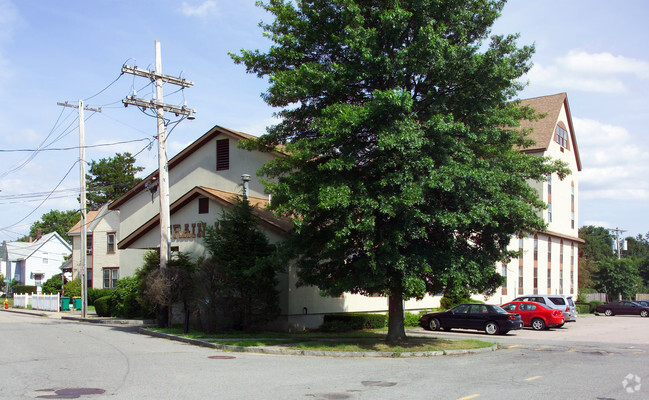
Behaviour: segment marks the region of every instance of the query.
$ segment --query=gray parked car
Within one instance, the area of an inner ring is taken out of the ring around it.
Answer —
[[[512,301],[529,301],[543,304],[549,307],[549,308],[561,310],[564,316],[565,322],[576,322],[578,314],[575,303],[574,302],[572,296],[556,295],[533,294],[531,295],[526,295],[517,297]]]

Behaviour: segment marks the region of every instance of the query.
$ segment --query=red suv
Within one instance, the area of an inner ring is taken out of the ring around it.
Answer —
[[[547,308],[547,307],[539,303],[534,302],[514,301],[502,305],[501,307],[509,313],[520,314],[524,324],[524,326],[530,326],[535,330],[541,330],[553,327],[561,327],[564,323],[564,317],[561,310]]]

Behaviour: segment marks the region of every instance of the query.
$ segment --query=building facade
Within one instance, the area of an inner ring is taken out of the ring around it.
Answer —
[[[541,156],[547,156],[567,162],[574,173],[563,181],[554,176],[542,183],[530,182],[550,207],[541,212],[544,219],[549,222],[547,231],[512,241],[510,248],[517,250],[520,245],[524,248],[521,259],[495,267],[506,276],[507,282],[489,302],[501,304],[523,293],[573,293],[577,282],[577,249],[578,185],[576,173],[581,167],[566,95],[561,94],[523,101],[546,116],[523,127],[533,129],[531,136],[536,142],[536,146],[523,150]],[[283,240],[291,229],[290,221],[278,219],[265,208],[270,198],[255,173],[266,163],[276,157],[282,157],[280,153],[241,150],[237,145],[239,141],[255,138],[246,134],[216,126],[169,161],[169,186],[171,225],[171,249],[191,254],[195,257],[206,256],[202,240],[206,226],[217,224],[222,214],[242,192],[242,175],[250,175],[249,196],[259,218],[261,227],[272,243]],[[143,256],[146,251],[159,249],[160,241],[159,210],[157,187],[157,170],[108,206],[110,210],[119,211],[119,276],[130,276],[143,264]],[[324,314],[342,312],[385,312],[389,309],[386,297],[370,297],[346,293],[339,297],[323,297],[317,287],[297,287],[297,272],[293,266],[287,266],[286,272],[280,275],[281,328],[314,327],[320,325]],[[405,302],[405,310],[421,310],[439,306],[440,296],[426,296],[423,300]]]
[[[86,261],[88,288],[114,288],[120,276],[119,257],[117,246],[119,239],[119,230],[120,226],[119,211],[109,210],[107,203],[98,210],[87,212],[86,223],[87,229],[86,244]],[[69,230],[67,234],[72,240],[72,258],[70,266],[64,270],[71,273],[73,280],[81,275],[81,221]]]
[[[488,301],[501,304],[523,294],[559,294],[577,296],[578,283],[578,245],[584,241],[578,237],[578,187],[578,173],[581,169],[581,162],[567,97],[565,92],[553,95],[523,100],[523,105],[529,105],[544,117],[536,121],[522,123],[522,128],[532,129],[530,136],[537,144],[523,151],[536,155],[547,157],[565,162],[571,171],[570,175],[561,180],[556,174],[549,175],[544,182],[528,182],[537,192],[548,208],[538,212],[547,224],[547,230],[539,232],[530,232],[511,241],[509,246],[509,250],[521,250],[519,257],[497,267],[506,280],[505,285]]]
[[[20,284],[39,287],[53,276],[57,274],[61,274],[61,267],[64,262],[65,257],[69,256],[71,252],[71,247],[58,233],[53,232],[40,236],[38,236],[35,241],[23,242],[6,242],[4,247],[5,275],[7,279],[14,280]]]

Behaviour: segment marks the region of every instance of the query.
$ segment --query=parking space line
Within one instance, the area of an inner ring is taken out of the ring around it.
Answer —
[[[538,379],[542,377],[543,376],[533,376],[535,377],[526,378],[525,381],[530,381]]]
[[[472,395],[460,398],[457,400],[467,400],[475,398],[481,396],[478,394],[474,394]]]

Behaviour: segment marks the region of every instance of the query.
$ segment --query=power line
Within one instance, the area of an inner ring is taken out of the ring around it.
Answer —
[[[72,147],[55,148],[33,149],[0,149],[0,152],[19,152],[42,151],[56,151],[77,150],[81,148],[78,146],[70,146]],[[136,142],[147,141],[151,142],[153,140],[149,138],[143,138],[139,139],[101,144],[93,145],[87,145],[83,147],[87,149],[90,148],[105,147],[118,145],[132,143]]]
[[[43,205],[58,188],[61,184],[67,177],[72,170],[77,164],[80,161],[78,160],[73,163],[73,164],[63,177],[57,184],[55,187],[45,199],[36,207],[29,213],[24,217],[15,223],[6,227],[0,228],[0,232],[6,229],[11,228],[17,225],[22,222],[30,216]]]

